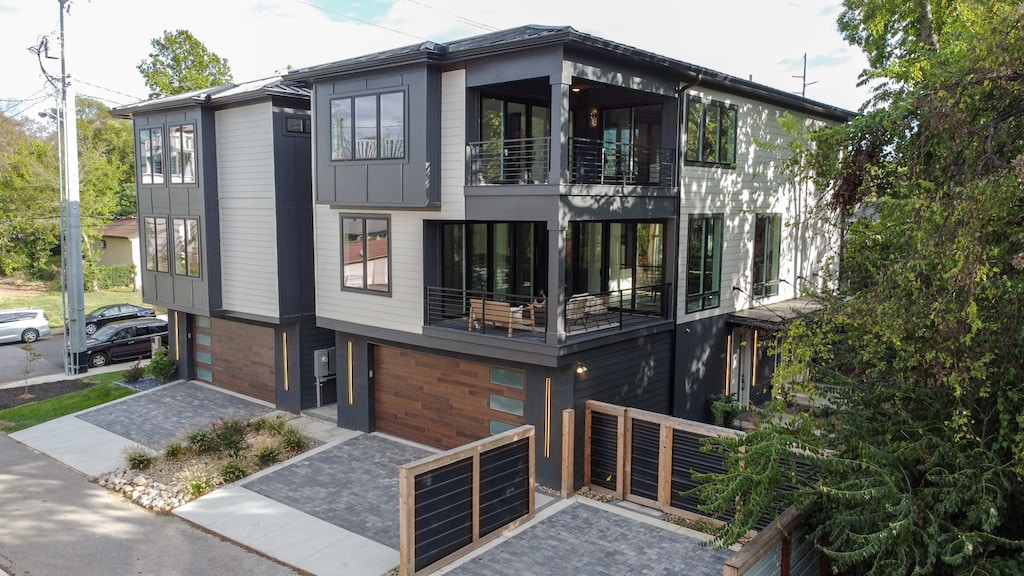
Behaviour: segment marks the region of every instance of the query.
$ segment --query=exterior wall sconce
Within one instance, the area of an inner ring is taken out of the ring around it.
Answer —
[[[598,112],[597,108],[591,108],[589,112],[589,121],[590,127],[598,127]]]
[[[576,370],[575,370],[578,375],[582,375],[587,372],[588,368],[581,362],[577,362],[576,366]]]

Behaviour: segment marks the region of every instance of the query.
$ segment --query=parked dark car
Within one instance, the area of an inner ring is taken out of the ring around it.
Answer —
[[[91,335],[95,333],[97,329],[111,322],[135,318],[152,317],[156,317],[156,311],[154,308],[127,303],[123,303],[99,307],[85,316],[85,330],[87,335]]]
[[[166,321],[159,318],[142,318],[112,322],[100,328],[86,340],[86,352],[88,365],[92,367],[100,367],[110,363],[143,358],[151,356],[153,338],[159,335],[162,346],[166,346],[168,329]]]

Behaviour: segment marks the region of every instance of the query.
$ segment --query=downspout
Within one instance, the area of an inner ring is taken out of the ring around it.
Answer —
[[[685,95],[687,90],[700,83],[701,75],[698,73],[694,75],[693,81],[688,83],[681,81],[676,88],[677,108],[677,119],[675,129],[675,139],[677,151],[674,161],[675,178],[679,192],[675,209],[676,225],[675,275],[674,290],[676,297],[672,298],[671,318],[678,324],[678,296],[680,280],[680,272],[679,261],[683,233],[682,216],[682,200],[683,188],[682,181],[683,151],[685,147],[684,135],[682,127],[685,120]],[[669,388],[669,405],[673,415],[677,415],[675,402],[678,379],[677,363],[678,329],[672,329],[672,351],[670,365],[670,373],[673,381]]]

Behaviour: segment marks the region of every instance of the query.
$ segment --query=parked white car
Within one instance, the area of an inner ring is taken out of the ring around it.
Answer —
[[[50,335],[51,331],[48,318],[42,309],[7,309],[0,311],[0,343],[15,342],[31,343],[42,337]]]

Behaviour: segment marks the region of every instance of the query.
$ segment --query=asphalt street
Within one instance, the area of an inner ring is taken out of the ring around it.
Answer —
[[[50,336],[42,338],[31,344],[32,350],[41,356],[28,366],[28,371],[26,375],[26,351],[22,349],[23,343],[10,343],[0,344],[0,384],[20,381],[30,378],[48,375],[64,373],[64,353],[65,347],[63,334],[59,329],[55,329]]]
[[[170,515],[157,515],[123,501],[112,493],[91,483],[83,475],[0,434],[0,571],[15,576],[41,576],[134,574],[167,576],[205,574],[232,575],[292,575],[301,573],[203,531]]]

